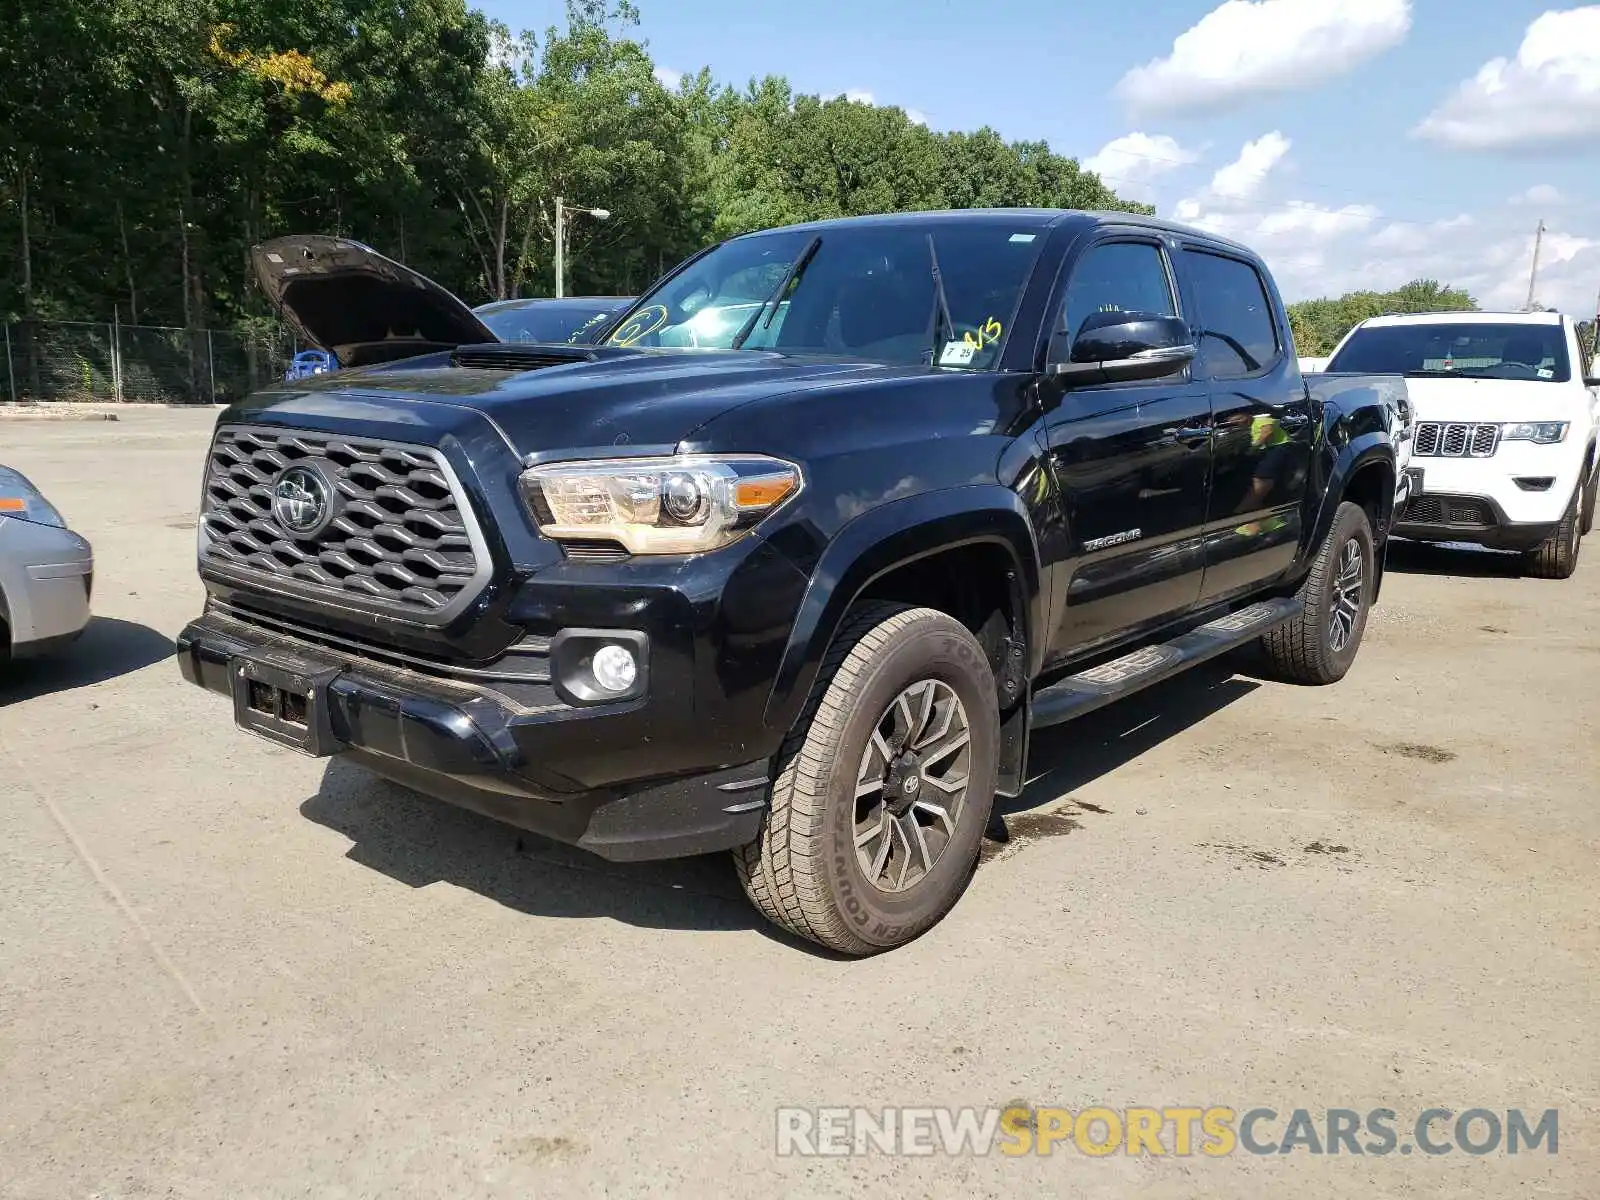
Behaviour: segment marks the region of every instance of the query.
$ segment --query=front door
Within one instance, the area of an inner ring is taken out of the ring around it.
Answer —
[[[1210,418],[1207,388],[1184,368],[1160,380],[1067,388],[1046,418],[1050,466],[1061,497],[1067,532],[1067,557],[1059,566],[1055,595],[1065,597],[1050,659],[1058,662],[1185,612],[1198,601],[1203,569],[1202,532],[1210,467]],[[1059,303],[1054,327],[1064,341],[1073,337],[1091,313],[1122,310],[1181,316],[1166,246],[1147,236],[1109,239],[1087,249],[1075,264]],[[1047,380],[1046,389],[1063,386]]]
[[[1279,329],[1270,293],[1258,270],[1246,260],[1190,245],[1180,251],[1179,266],[1199,333],[1198,374],[1208,381],[1215,426],[1210,504],[1206,525],[1203,599],[1212,600],[1252,589],[1284,572],[1294,561],[1301,538],[1304,501],[1314,433],[1310,399],[1300,377],[1288,329]]]

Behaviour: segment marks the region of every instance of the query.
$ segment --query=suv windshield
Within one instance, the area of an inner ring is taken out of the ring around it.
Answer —
[[[896,225],[843,226],[812,231],[785,230],[742,237],[722,244],[643,297],[606,343],[621,346],[764,350],[865,358],[886,363],[988,369],[995,366],[1043,237],[1044,227],[1021,224],[922,221]]]
[[[1558,324],[1462,323],[1412,323],[1369,327],[1354,332],[1328,365],[1328,371],[1420,375],[1455,375],[1495,379],[1564,382],[1571,380],[1564,326]]]

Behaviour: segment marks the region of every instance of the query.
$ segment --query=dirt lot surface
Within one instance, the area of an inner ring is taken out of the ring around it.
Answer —
[[[1600,535],[1572,581],[1537,582],[1497,556],[1399,546],[1356,668],[1338,687],[1297,689],[1218,669],[1191,675],[1039,739],[1035,779],[1011,819],[1018,836],[988,859],[952,916],[909,948],[868,961],[833,960],[759,928],[722,857],[628,868],[610,865],[235,731],[225,701],[181,682],[170,642],[202,602],[192,563],[198,474],[212,413],[141,409],[114,423],[14,422],[0,428],[0,458],[28,473],[97,547],[96,623],[68,654],[0,678],[0,1194],[23,1197],[700,1195],[704,1196],[1600,1196]],[[1559,1152],[1340,1155],[1087,1156],[1064,1144],[1052,1156],[778,1157],[778,1106],[1002,1105],[1015,1099],[1039,1105],[1273,1108],[1256,1140],[1275,1142],[1294,1108],[1395,1109],[1401,1144],[1424,1108],[1559,1111]]]

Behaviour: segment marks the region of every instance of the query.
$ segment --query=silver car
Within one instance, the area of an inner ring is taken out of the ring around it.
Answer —
[[[28,479],[12,468],[0,466],[0,659],[33,657],[75,640],[89,622],[93,578],[93,553],[87,540],[66,528],[63,518]]]

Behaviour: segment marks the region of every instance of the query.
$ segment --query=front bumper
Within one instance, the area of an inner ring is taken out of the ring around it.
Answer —
[[[10,635],[10,653],[17,658],[37,656],[77,639],[90,620],[94,562],[91,546],[84,538],[68,530],[0,516],[0,594]],[[7,648],[0,641],[0,654]]]
[[[1410,498],[1402,517],[1394,526],[1393,533],[1398,537],[1421,541],[1470,543],[1493,549],[1515,551],[1531,550],[1550,537],[1560,522],[1512,522],[1494,499],[1477,496],[1449,495],[1430,491]]]
[[[733,848],[754,840],[767,804],[770,760],[735,763],[704,772],[642,777],[593,789],[572,784],[582,772],[582,747],[615,736],[617,751],[636,750],[640,701],[578,709],[559,702],[525,707],[492,687],[415,671],[276,632],[212,611],[186,627],[177,640],[179,667],[187,681],[235,699],[237,720],[249,675],[268,680],[294,679],[310,696],[295,739],[303,751],[319,756],[342,754],[385,777],[437,798],[618,861],[680,857]]]
[[[1521,442],[1502,442],[1491,458],[1412,456],[1407,468],[1413,485],[1393,531],[1398,536],[1417,540],[1466,542],[1504,550],[1529,550],[1547,538],[1560,523],[1578,486],[1582,460],[1581,445],[1575,458],[1567,445],[1542,446]]]

